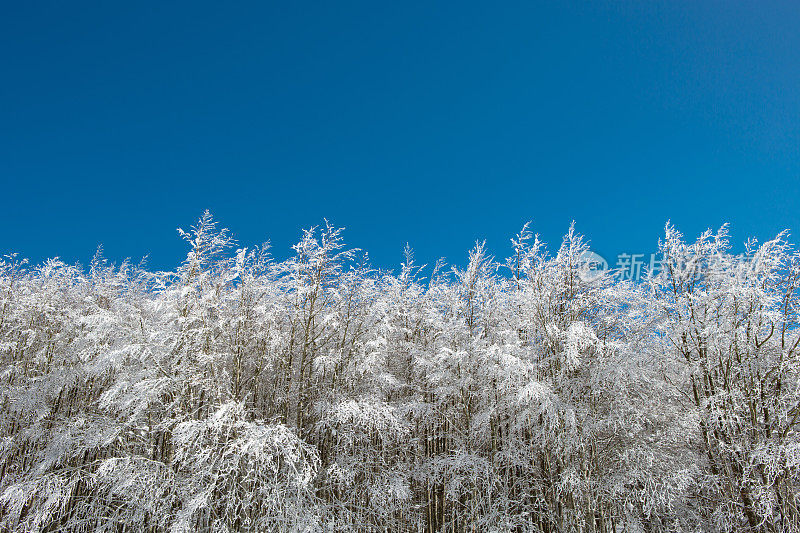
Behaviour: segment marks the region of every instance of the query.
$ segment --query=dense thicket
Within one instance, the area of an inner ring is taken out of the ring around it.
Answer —
[[[344,246],[340,230],[328,225],[305,231],[290,260],[273,262],[266,247],[239,250],[207,213],[184,237],[190,247],[185,261],[173,272],[150,272],[127,263],[110,265],[98,254],[86,270],[53,259],[35,267],[9,255],[0,264],[0,531],[599,531],[800,531],[798,501],[800,393],[798,383],[800,258],[781,235],[738,256],[730,254],[725,227],[690,244],[669,224],[659,245],[664,267],[641,283],[618,282],[609,274],[585,275],[585,241],[571,229],[552,255],[526,227],[512,242],[511,258],[500,265],[478,243],[464,268],[418,268],[409,249],[398,274],[373,270],[361,254]]]

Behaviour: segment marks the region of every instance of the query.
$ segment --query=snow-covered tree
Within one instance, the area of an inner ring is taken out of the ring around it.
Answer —
[[[195,225],[179,234],[188,246],[186,259],[171,272],[151,272],[142,264],[111,264],[99,250],[86,269],[54,259],[32,266],[12,253],[0,259],[0,531],[330,531],[523,532],[800,531],[798,502],[800,394],[800,258],[783,234],[763,244],[747,242],[745,255],[732,255],[726,228],[704,234],[691,245],[669,224],[660,245],[664,267],[641,282],[619,281],[609,273],[586,273],[587,240],[572,227],[552,255],[527,223],[513,240],[509,258],[498,262],[479,241],[458,267],[418,265],[409,246],[397,273],[373,268],[365,254],[344,245],[343,230],[328,223],[306,230],[286,261],[271,258],[269,245],[240,248],[206,211]]]

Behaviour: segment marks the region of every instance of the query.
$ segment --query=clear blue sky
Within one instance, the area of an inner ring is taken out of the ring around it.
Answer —
[[[441,256],[462,264],[474,239],[483,238],[500,258],[508,253],[508,240],[528,218],[554,247],[573,219],[602,255],[652,251],[668,218],[689,236],[730,220],[734,238],[769,237],[785,227],[800,232],[800,5],[795,1],[629,1],[611,2],[262,2],[247,4],[216,2],[6,2],[0,23],[0,251],[18,251],[34,260],[57,255],[67,260],[87,262],[99,242],[114,259],[149,255],[153,268],[172,268],[186,252],[174,229],[189,226],[207,207],[247,245],[271,239],[277,256],[285,256],[303,228],[327,218],[347,229],[348,243],[368,250],[377,266],[397,266],[406,240],[426,262]]]

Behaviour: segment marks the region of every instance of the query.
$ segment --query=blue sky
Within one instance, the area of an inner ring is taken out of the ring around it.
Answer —
[[[174,229],[189,226],[206,207],[246,245],[271,239],[277,256],[285,256],[303,228],[327,218],[346,229],[347,242],[367,250],[377,266],[395,267],[407,240],[428,263],[441,256],[462,264],[474,239],[484,239],[499,258],[508,254],[508,240],[527,219],[555,247],[573,218],[602,255],[652,251],[668,218],[689,236],[729,220],[738,243],[751,235],[766,239],[785,227],[800,232],[800,5],[795,2],[630,2],[268,2],[231,4],[216,2],[8,2],[0,21],[0,251],[17,251],[38,261],[51,255],[86,263],[101,242],[112,259],[149,255],[153,268],[172,268],[186,252]]]

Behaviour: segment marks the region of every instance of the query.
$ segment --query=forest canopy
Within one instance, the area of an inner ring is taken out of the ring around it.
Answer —
[[[637,282],[616,279],[610,271],[585,275],[587,240],[572,228],[552,252],[526,225],[512,240],[508,260],[497,260],[478,242],[460,267],[418,265],[408,247],[398,272],[374,269],[364,254],[345,245],[341,229],[327,223],[304,231],[290,259],[274,261],[267,246],[242,248],[206,211],[192,228],[178,232],[188,247],[186,258],[173,272],[153,272],[129,262],[111,264],[99,251],[86,268],[53,259],[34,266],[13,253],[0,260],[0,531],[96,531],[119,532],[244,531],[745,532],[799,531],[800,419],[799,359],[800,258],[783,233],[768,242],[747,241],[745,254],[732,254],[726,226],[689,241],[669,223],[658,242],[663,267]]]

